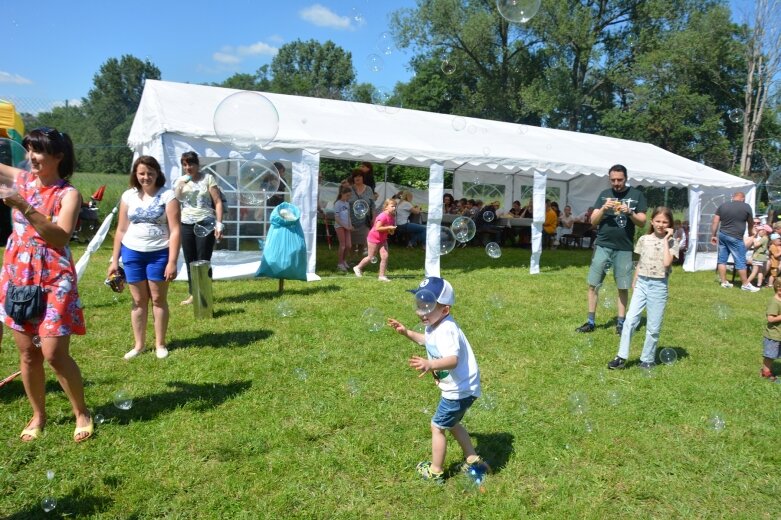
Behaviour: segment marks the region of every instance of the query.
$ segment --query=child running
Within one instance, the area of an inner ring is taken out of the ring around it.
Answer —
[[[634,248],[634,252],[640,255],[633,282],[633,291],[621,337],[617,356],[608,365],[608,369],[624,369],[629,353],[629,349],[632,335],[640,320],[640,315],[645,307],[647,314],[646,335],[639,366],[643,369],[653,369],[660,331],[668,295],[668,279],[673,261],[678,254],[678,242],[672,238],[673,232],[672,226],[673,222],[672,213],[669,208],[659,206],[652,212],[650,232],[640,238]]]
[[[349,199],[352,194],[352,189],[348,186],[341,186],[338,197],[334,205],[334,227],[338,238],[339,246],[338,254],[339,258],[337,269],[341,271],[348,271],[349,267],[346,261],[346,256],[352,247],[351,240],[351,232],[353,228],[351,224]]]
[[[455,300],[454,291],[450,283],[440,277],[426,277],[417,289],[409,291],[416,294],[416,299],[419,303],[416,312],[425,327],[424,335],[409,329],[393,318],[388,318],[388,324],[400,334],[420,345],[425,345],[427,357],[411,356],[409,365],[420,372],[420,378],[430,372],[442,394],[437,410],[431,420],[432,446],[432,460],[419,463],[416,470],[423,479],[444,483],[444,467],[447,445],[445,433],[449,430],[460,446],[466,459],[460,469],[465,473],[475,468],[483,473],[491,471],[484,460],[476,454],[469,435],[461,421],[467,410],[481,394],[480,373],[473,351],[466,337],[450,314],[450,310]]]
[[[396,199],[390,198],[385,201],[383,206],[383,210],[376,218],[372,227],[367,236],[367,254],[353,269],[356,276],[361,278],[363,269],[379,251],[380,257],[379,275],[378,280],[384,282],[390,281],[386,276],[386,272],[388,260],[388,250],[387,237],[394,232],[396,228],[395,221],[395,213],[397,205]]]
[[[772,371],[773,362],[781,356],[781,314],[781,278],[776,278],[772,286],[775,293],[768,302],[766,312],[766,317],[767,321],[764,335],[763,346],[763,365],[760,375],[765,378],[776,383],[777,378]]]

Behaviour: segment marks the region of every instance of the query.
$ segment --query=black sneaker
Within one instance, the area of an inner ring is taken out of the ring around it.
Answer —
[[[618,356],[616,356],[612,361],[607,364],[607,368],[611,370],[620,369],[621,369],[625,368],[626,360]]]
[[[583,333],[589,333],[594,331],[595,330],[595,326],[594,324],[587,321],[586,323],[576,329],[576,332]]]
[[[656,365],[655,363],[651,362],[642,362],[637,366],[641,369],[648,370],[653,369]]]
[[[623,323],[616,325],[616,334],[621,336],[623,328]]]

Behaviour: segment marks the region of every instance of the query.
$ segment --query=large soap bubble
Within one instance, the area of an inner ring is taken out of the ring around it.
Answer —
[[[541,0],[496,0],[497,8],[501,16],[510,22],[519,23],[526,23],[537,14],[541,4]]]
[[[468,242],[473,239],[476,233],[476,226],[474,222],[471,218],[464,216],[459,216],[452,221],[451,229],[457,241],[464,243]]]
[[[261,148],[273,140],[279,129],[279,116],[276,108],[271,101],[260,93],[244,91],[232,94],[223,99],[215,110],[213,117],[213,123],[215,134],[223,143],[241,151],[247,151],[253,148]]]
[[[264,159],[253,159],[242,164],[239,173],[239,182],[240,196],[243,199],[252,199],[265,200],[278,191],[281,182],[279,172],[273,163]]]
[[[420,290],[415,293],[415,310],[420,312],[422,314],[427,314],[434,310],[436,306],[437,302],[437,298],[431,291],[425,290]]]
[[[500,258],[502,254],[501,247],[495,242],[491,242],[486,245],[485,250],[487,255],[491,258],[496,259]]]
[[[444,226],[440,226],[440,254],[445,255],[453,251],[455,247],[456,243],[456,238],[453,232],[450,228]]]
[[[774,169],[772,173],[769,176],[766,182],[766,188],[769,201],[771,205],[776,206],[781,205],[781,167],[779,167]]]

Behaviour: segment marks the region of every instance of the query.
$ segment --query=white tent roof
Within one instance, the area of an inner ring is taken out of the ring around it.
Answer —
[[[420,166],[441,163],[447,169],[509,173],[523,173],[537,170],[546,171],[549,179],[567,181],[581,175],[606,176],[608,167],[619,162],[627,167],[633,184],[664,186],[743,188],[754,186],[751,181],[727,174],[644,143],[595,135],[352,102],[263,93],[273,103],[279,114],[279,132],[266,149],[305,150],[325,157]],[[219,143],[213,127],[213,116],[216,108],[223,99],[238,90],[152,80],[147,80],[128,141],[132,148],[147,144],[167,132]]]

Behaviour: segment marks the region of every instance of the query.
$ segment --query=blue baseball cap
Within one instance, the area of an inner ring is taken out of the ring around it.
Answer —
[[[417,289],[413,289],[408,291],[414,294],[425,290],[431,292],[435,297],[438,304],[453,306],[455,302],[455,297],[454,290],[450,283],[443,279],[438,277],[427,277],[422,280]]]

